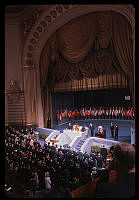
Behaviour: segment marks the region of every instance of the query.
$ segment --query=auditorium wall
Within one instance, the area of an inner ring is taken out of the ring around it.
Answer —
[[[16,86],[18,87],[18,90],[22,91],[23,89],[22,75],[21,56],[21,49],[22,47],[21,42],[21,38],[19,26],[18,22],[13,19],[9,19],[11,20],[6,20],[5,27],[5,124],[7,124],[8,123],[8,101],[7,92],[11,93],[10,83],[11,81],[12,80],[16,82]],[[12,92],[13,98],[15,93],[13,93]],[[11,119],[9,119],[9,120],[13,120]]]

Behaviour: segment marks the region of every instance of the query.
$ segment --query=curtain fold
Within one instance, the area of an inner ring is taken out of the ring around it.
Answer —
[[[96,14],[94,13],[92,14],[90,14],[79,17],[75,19],[74,19],[63,26],[63,27],[59,29],[57,33],[58,43],[58,48],[60,52],[67,61],[71,63],[76,63],[81,61],[82,60],[83,60],[90,50],[94,42],[97,32],[97,27]]]
[[[97,20],[98,24],[97,22],[98,32],[98,41],[101,48],[107,48],[111,40],[112,34],[112,13],[107,11],[108,12],[100,12],[97,16]]]
[[[38,113],[37,112],[37,102],[36,85],[36,72],[35,68],[31,69],[24,69],[24,83],[25,99],[26,115],[26,122],[28,123],[37,125],[38,124],[37,117]]]
[[[113,13],[112,17],[113,19],[113,42],[116,55],[121,66],[123,70],[129,78],[129,83],[130,89],[132,93],[132,97],[134,98],[134,71],[133,54],[133,48],[132,35],[132,31],[130,26],[128,22],[125,18],[120,15],[116,13]]]
[[[113,13],[113,40],[115,52],[118,59],[121,65],[121,66],[128,76],[133,70],[133,48],[132,44],[133,44],[131,40],[132,36],[131,28],[126,19],[120,15],[116,13]]]

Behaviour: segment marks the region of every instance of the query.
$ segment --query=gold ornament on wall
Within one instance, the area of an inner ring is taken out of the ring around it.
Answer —
[[[7,93],[7,97],[9,102],[12,103],[17,103],[19,100],[22,94],[22,93],[19,89],[17,85],[17,82],[15,80],[11,79],[9,83],[9,91]]]

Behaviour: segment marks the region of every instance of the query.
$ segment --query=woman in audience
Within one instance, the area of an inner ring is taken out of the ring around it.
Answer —
[[[51,188],[51,181],[49,172],[47,172],[49,171],[45,172],[45,189],[50,190]]]

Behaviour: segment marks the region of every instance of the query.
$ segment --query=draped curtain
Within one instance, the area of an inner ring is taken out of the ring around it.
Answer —
[[[97,32],[97,26],[96,17],[96,13],[92,13],[92,14],[85,15],[83,18],[82,16],[71,21],[58,30],[57,34],[58,38],[58,48],[63,57],[70,63],[77,63],[83,60],[90,50],[91,49],[95,39]]]
[[[29,122],[29,124],[38,125],[36,124],[37,122],[37,115],[38,117],[37,108],[37,100],[36,96],[37,98],[36,91],[36,72],[35,68],[29,69],[31,68],[24,68],[24,72],[23,70],[24,76],[24,86],[25,90],[24,88],[25,96],[25,106],[27,111],[26,114],[26,121],[27,125]]]
[[[118,73],[120,73],[129,78],[129,86],[133,95],[134,89],[134,85],[133,50],[132,32],[127,20],[121,15],[115,12],[109,11],[104,11],[100,12],[96,12],[85,15],[72,20],[56,31],[46,43],[41,55],[40,62],[40,75],[42,94],[42,101],[44,112],[45,118],[51,110],[49,100],[51,91],[53,91],[56,84],[65,84],[70,81],[73,82],[78,80],[78,88],[80,84],[80,80],[85,80],[89,79],[91,82],[93,77],[94,80],[102,74],[106,74],[106,85],[107,83],[107,78],[110,74],[112,75]],[[46,98],[47,94],[49,97]],[[101,84],[103,84],[103,79]]]
[[[118,13],[114,13],[112,14],[113,22],[113,42],[116,55],[123,70],[129,78],[129,83],[130,89],[132,93],[132,97],[134,97],[134,74],[133,51],[133,46],[132,35],[132,31],[130,26],[128,22],[125,18],[120,15],[116,14]]]

